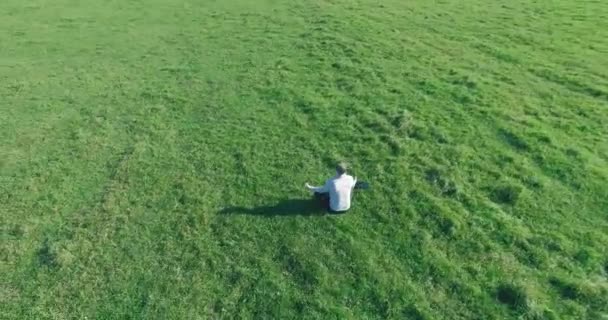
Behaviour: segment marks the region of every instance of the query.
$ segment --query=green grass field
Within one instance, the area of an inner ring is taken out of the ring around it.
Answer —
[[[608,319],[608,2],[587,0],[492,1],[250,0],[109,0],[2,0],[0,6],[0,319],[293,319]],[[371,183],[371,189],[355,193],[353,210],[344,215],[326,215],[312,209],[304,183],[323,183],[339,159],[349,162],[355,175]]]

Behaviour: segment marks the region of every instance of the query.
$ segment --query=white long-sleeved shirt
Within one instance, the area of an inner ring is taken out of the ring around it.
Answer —
[[[356,178],[346,174],[345,174],[328,179],[323,187],[310,187],[309,190],[320,193],[329,193],[329,205],[331,210],[339,212],[345,211],[349,209],[351,204],[351,197],[352,191],[356,183]]]

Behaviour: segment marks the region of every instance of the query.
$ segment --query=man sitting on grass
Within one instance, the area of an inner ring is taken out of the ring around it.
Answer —
[[[310,184],[306,183],[306,187],[310,190],[314,192],[315,197],[321,200],[324,206],[332,212],[339,213],[347,211],[350,208],[352,191],[357,183],[357,178],[347,174],[345,164],[338,164],[336,168],[337,175],[327,180],[324,186],[318,187],[311,186]]]

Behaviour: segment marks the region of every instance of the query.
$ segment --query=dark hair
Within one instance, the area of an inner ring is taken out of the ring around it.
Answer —
[[[347,169],[347,168],[346,164],[342,163],[338,163],[340,164],[337,164],[336,169],[337,173],[341,175],[342,174],[346,173]]]

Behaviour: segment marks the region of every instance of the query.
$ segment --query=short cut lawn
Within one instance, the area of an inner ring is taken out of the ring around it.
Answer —
[[[608,319],[608,1],[357,0],[131,0],[1,0],[0,11],[0,319],[293,319]],[[343,215],[326,215],[312,207],[304,183],[318,184],[332,174],[336,160],[349,162],[352,174],[370,183],[370,189],[356,192],[351,211]]]

